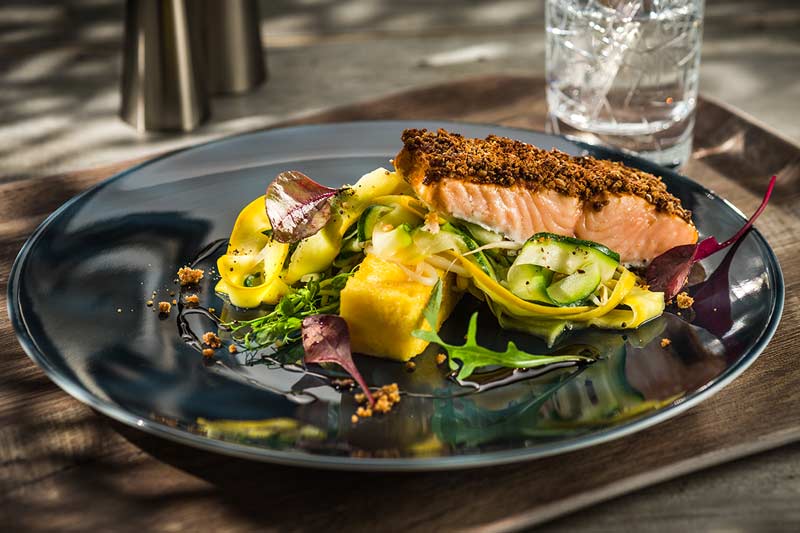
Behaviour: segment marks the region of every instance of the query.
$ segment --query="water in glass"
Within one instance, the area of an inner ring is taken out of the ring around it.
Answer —
[[[576,130],[593,134],[602,142],[639,154],[661,164],[679,165],[689,158],[697,93],[704,0],[547,0],[546,18],[547,34],[547,99],[552,119]]]

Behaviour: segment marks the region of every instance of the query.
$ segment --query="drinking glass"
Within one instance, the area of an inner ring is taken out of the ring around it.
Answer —
[[[577,134],[646,158],[663,165],[678,166],[690,157],[697,93],[703,21],[704,0],[546,0],[546,59],[547,95],[551,128],[556,132]]]

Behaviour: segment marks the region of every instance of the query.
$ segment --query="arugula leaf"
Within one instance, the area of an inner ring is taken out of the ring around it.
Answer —
[[[428,301],[423,311],[423,315],[425,319],[431,327],[435,331],[442,301],[442,285],[441,280],[437,280],[432,291]]]
[[[556,356],[531,354],[517,348],[513,342],[509,341],[505,351],[499,352],[480,346],[477,342],[477,312],[473,313],[470,319],[466,336],[466,342],[460,346],[449,344],[443,341],[435,330],[442,297],[441,281],[437,281],[429,300],[423,311],[423,316],[432,329],[428,330],[414,330],[412,335],[423,340],[437,344],[448,352],[450,369],[458,370],[457,379],[462,380],[467,378],[478,368],[486,366],[501,366],[513,368],[533,368],[561,362],[592,362],[594,358],[578,355],[562,355]],[[461,361],[460,367],[455,361]]]

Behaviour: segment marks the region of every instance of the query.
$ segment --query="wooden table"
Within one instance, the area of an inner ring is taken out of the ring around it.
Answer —
[[[0,527],[10,530],[227,530],[420,530],[480,527],[494,531],[523,528],[582,507],[669,478],[800,439],[800,412],[795,408],[800,375],[793,348],[798,341],[800,257],[800,148],[717,103],[703,99],[699,105],[696,148],[686,173],[750,213],[757,205],[769,174],[779,175],[777,193],[757,225],[778,254],[786,279],[786,311],[777,334],[760,359],[746,373],[712,399],[674,419],[637,434],[591,449],[516,465],[448,473],[371,474],[325,472],[254,463],[214,455],[155,438],[99,415],[62,392],[23,354],[4,315],[0,331],[3,349],[0,370]],[[485,77],[411,92],[310,117],[294,123],[375,118],[450,118],[542,129],[544,123],[543,80],[523,77]],[[27,236],[50,211],[84,188],[134,163],[130,161],[114,166],[0,185],[0,258],[3,295],[11,262]]]

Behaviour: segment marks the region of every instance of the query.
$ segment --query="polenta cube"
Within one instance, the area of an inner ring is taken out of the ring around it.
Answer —
[[[353,352],[402,361],[407,361],[422,352],[429,343],[410,334],[417,329],[430,329],[422,314],[429,300],[433,287],[408,279],[407,274],[398,265],[383,260],[373,255],[367,255],[354,275],[348,281],[341,293],[340,314],[348,324]],[[461,294],[453,291],[453,275],[442,272],[442,303],[437,323],[437,329],[452,311]]]

